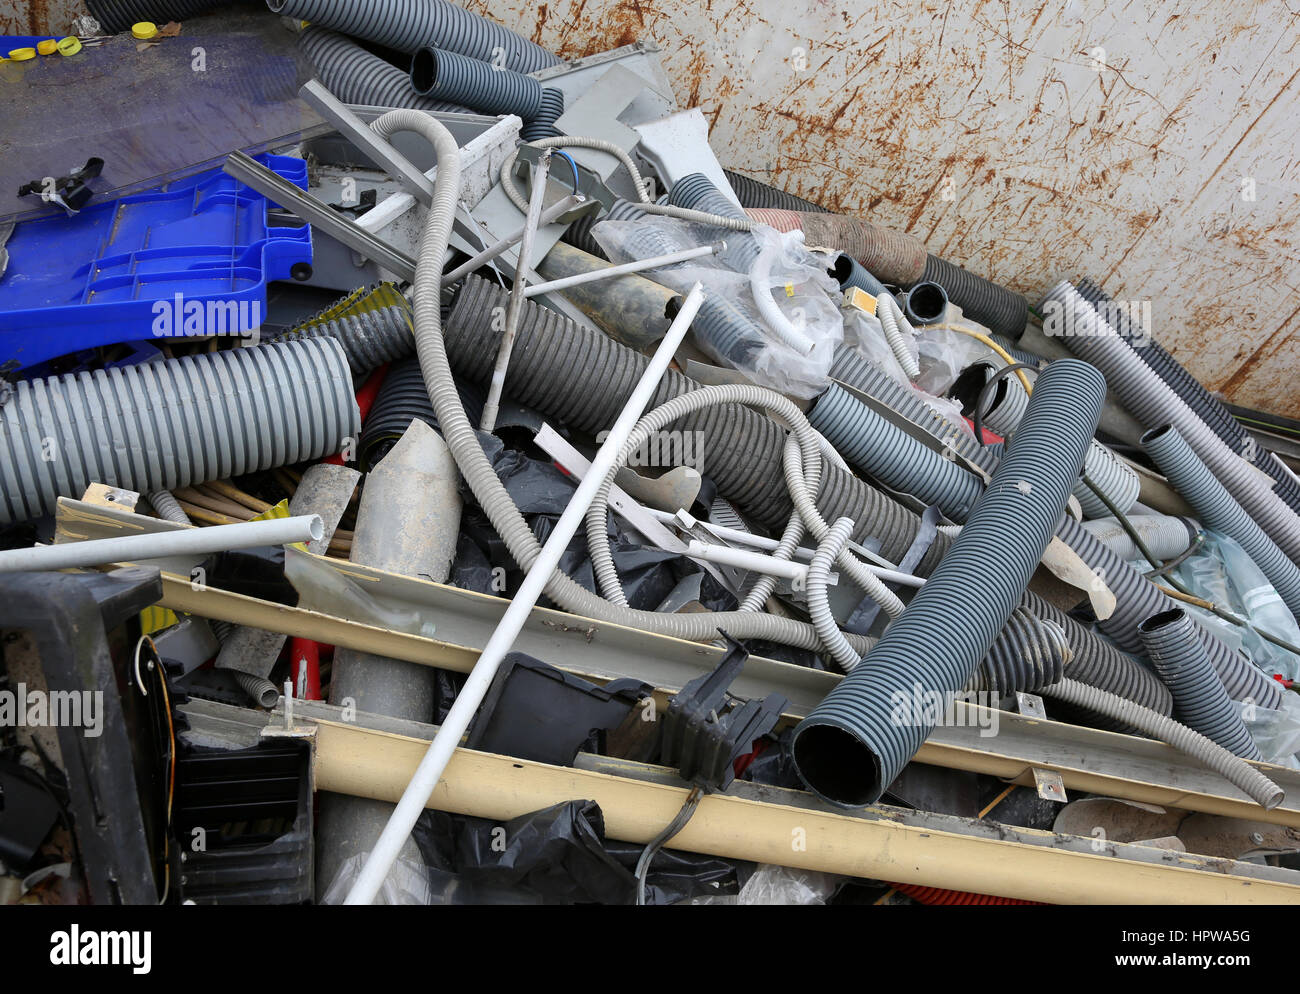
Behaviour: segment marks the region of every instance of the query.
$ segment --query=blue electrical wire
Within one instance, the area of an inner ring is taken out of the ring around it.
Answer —
[[[556,149],[556,153],[560,155],[570,163],[573,173],[573,190],[575,194],[579,194],[579,175],[578,168],[575,161],[570,154],[562,150]]]

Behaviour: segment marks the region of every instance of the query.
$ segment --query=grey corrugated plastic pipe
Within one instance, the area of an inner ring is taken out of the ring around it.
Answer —
[[[1240,757],[1257,761],[1263,758],[1238,712],[1225,691],[1197,636],[1196,626],[1181,608],[1177,608],[1146,619],[1138,628],[1148,655],[1166,686],[1172,691],[1176,719]]]
[[[309,338],[328,337],[336,339],[344,349],[350,369],[356,374],[363,374],[385,363],[412,355],[415,347],[411,330],[409,305],[400,300],[373,308],[366,308],[329,318],[314,318],[275,337],[272,341],[281,342]]]
[[[1057,525],[1098,420],[1105,395],[1105,379],[1087,363],[1064,361],[1052,365],[1041,375],[1022,426],[957,540],[932,575],[865,658],[794,730],[793,759],[803,781],[820,796],[841,806],[856,807],[874,802],[910,760],[934,726],[933,716],[923,713],[899,716],[899,701],[913,701],[917,692],[945,694],[965,687],[1019,601]]]
[[[723,173],[740,203],[744,208],[768,208],[819,213],[830,213],[826,209],[813,202],[737,172],[724,168]]]
[[[1024,332],[1028,318],[1028,302],[1024,296],[934,255],[927,255],[921,281],[934,282],[942,286],[951,302],[960,307],[967,318],[988,328],[993,332],[1017,341]]]
[[[461,104],[486,114],[514,114],[526,121],[535,118],[541,108],[542,85],[532,77],[454,52],[425,47],[413,54],[410,69],[410,78],[413,90],[419,95]]]
[[[1154,557],[1163,561],[1173,559],[1189,548],[1198,534],[1197,527],[1187,519],[1161,514],[1136,514],[1128,517],[1129,523],[1139,535]],[[1083,527],[1123,560],[1128,561],[1142,558],[1141,551],[1129,535],[1123,524],[1113,517],[1102,517],[1083,522]]]
[[[526,142],[532,142],[561,135],[555,123],[563,115],[565,108],[564,92],[554,87],[545,87],[542,92],[539,108],[532,119],[525,121],[520,131],[520,140]]]
[[[1172,425],[1166,425],[1147,432],[1141,438],[1142,445],[1172,486],[1188,501],[1204,526],[1233,538],[1260,568],[1294,616],[1300,619],[1300,570],[1228,493]]]
[[[1177,722],[1110,693],[1067,679],[1053,686],[1043,688],[1042,693],[1090,710],[1106,713],[1129,725],[1194,757],[1236,786],[1267,810],[1275,808],[1285,797],[1284,790],[1263,774],[1201,734]]]
[[[323,27],[312,25],[304,30],[299,39],[299,47],[312,63],[323,84],[340,100],[346,103],[447,112],[463,112],[469,109],[459,105],[418,95],[412,90],[409,76],[394,66],[364,49],[349,38]]]
[[[1261,477],[1262,473],[1227,447],[1194,412],[1134,351],[1067,281],[1061,282],[1049,292],[1042,304],[1045,331],[1049,321],[1064,321],[1062,341],[1072,352],[1101,369],[1118,400],[1148,429],[1172,424],[1230,494],[1292,561],[1300,561],[1300,519]]]
[[[315,459],[340,451],[345,439],[356,436],[361,422],[343,349],[334,339],[323,338],[225,351],[17,383],[12,398],[0,409],[0,523],[26,520],[53,512],[57,496],[80,497],[92,482],[149,493]]]
[[[500,24],[444,0],[267,0],[268,7],[273,12],[339,31],[409,54],[427,46],[444,49],[487,62],[497,60],[506,68],[523,73],[528,73],[559,64],[561,60],[544,49]]]

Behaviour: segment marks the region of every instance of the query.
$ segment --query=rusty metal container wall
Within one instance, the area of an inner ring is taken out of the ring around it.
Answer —
[[[566,58],[653,38],[682,106],[699,105],[712,125],[711,143],[723,164],[839,210],[858,213],[919,236],[936,253],[1035,299],[1062,277],[1094,276],[1115,299],[1150,301],[1153,334],[1206,385],[1233,403],[1300,419],[1300,391],[1292,385],[1300,360],[1295,224],[1300,223],[1300,158],[1296,144],[1300,22],[1282,1],[1173,5],[1155,0],[1077,0],[1028,4],[967,0],[891,3],[824,0],[465,0],[464,6],[493,17]]]
[[[11,35],[34,35],[66,33],[70,30],[73,18],[87,12],[83,0],[0,0],[0,34]]]

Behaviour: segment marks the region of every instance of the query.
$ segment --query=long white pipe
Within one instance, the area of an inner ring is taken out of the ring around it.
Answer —
[[[11,550],[0,552],[0,573],[28,570],[35,571],[97,566],[121,562],[136,562],[179,555],[205,555],[227,550],[318,540],[323,536],[323,521],[317,514],[206,527],[184,528],[170,531]]]
[[[484,649],[390,817],[346,899],[347,904],[372,904],[489,688],[503,658],[508,653],[570,541],[582,524],[586,511],[618,457],[625,441],[645,410],[703,300],[703,292],[698,282],[691,290],[606,439],[594,457],[590,471],[583,478]]]
[[[686,555],[692,559],[732,566],[789,580],[802,582],[806,576],[808,568],[806,564],[780,559],[754,551],[692,540],[688,544]]]
[[[526,298],[579,285],[602,280],[625,274],[638,272],[717,253],[726,247],[725,242],[715,245],[709,245],[686,249],[664,255],[601,268],[587,272],[579,273],[527,287],[523,292]]]
[[[443,275],[440,284],[445,287],[455,283],[487,262],[497,257],[518,242],[523,237],[527,224],[489,246],[453,270]],[[586,199],[583,195],[569,195],[542,211],[538,222],[539,228],[549,224],[568,211],[584,203]]]

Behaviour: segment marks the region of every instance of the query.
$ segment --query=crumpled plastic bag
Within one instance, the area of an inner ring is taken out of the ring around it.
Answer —
[[[691,899],[682,903],[693,904],[753,906],[766,905],[801,906],[826,904],[846,878],[832,874],[762,863],[735,897],[711,896]]]

